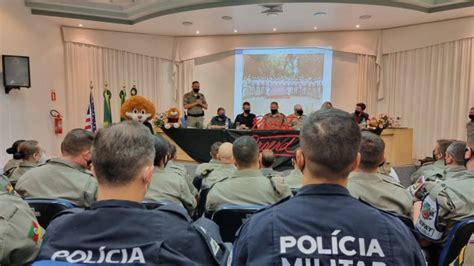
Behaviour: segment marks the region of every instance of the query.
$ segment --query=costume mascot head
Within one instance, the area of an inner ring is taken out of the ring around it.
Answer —
[[[146,126],[151,130],[152,134],[155,134],[151,123],[150,122],[155,116],[155,105],[150,101],[144,97],[140,96],[132,96],[127,99],[124,103],[121,108],[121,117],[126,120],[134,120],[144,124]]]

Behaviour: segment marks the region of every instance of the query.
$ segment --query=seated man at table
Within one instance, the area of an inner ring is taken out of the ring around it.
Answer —
[[[257,128],[261,130],[270,130],[289,129],[288,125],[287,120],[284,114],[278,111],[278,107],[279,107],[277,102],[272,102],[270,106],[270,108],[271,112],[266,114],[257,124]]]
[[[252,129],[254,126],[256,115],[252,113],[251,112],[251,107],[249,102],[244,102],[242,106],[243,110],[243,113],[237,115],[234,122],[234,127],[237,129]]]
[[[95,201],[97,190],[97,180],[89,171],[91,159],[91,146],[94,137],[92,133],[83,129],[72,129],[65,137],[61,145],[62,157],[48,160],[46,164],[37,167],[25,173],[19,180],[16,187],[17,192],[25,197],[56,198],[61,198],[66,199],[74,203],[79,207],[90,207],[91,203]]]
[[[373,133],[367,131],[363,131],[359,151],[361,158],[359,167],[349,175],[347,187],[352,196],[365,202],[379,209],[393,213],[410,221],[412,216],[412,198],[405,188],[397,182],[391,177],[387,175],[377,173],[379,165],[385,161],[384,153],[385,149],[385,144],[381,137]]]
[[[288,116],[287,120],[291,128],[295,130],[301,130],[303,126],[304,122],[305,118],[306,120],[306,115],[303,114],[303,109],[301,105],[300,104],[296,104],[294,107],[294,113]]]
[[[208,126],[209,129],[221,129],[232,128],[232,124],[231,119],[227,117],[225,113],[225,109],[223,107],[219,107],[217,111],[217,116],[214,116],[211,120]]]
[[[37,260],[48,260],[82,264],[106,264],[110,265],[119,263],[133,265],[216,265],[219,257],[223,259],[218,236],[213,234],[212,228],[202,224],[198,227],[193,226],[191,219],[184,209],[172,203],[149,211],[141,204],[150,184],[154,168],[153,163],[155,155],[154,144],[154,137],[144,125],[135,121],[127,121],[98,130],[92,146],[92,165],[99,184],[97,201],[92,204],[90,210],[72,210],[64,212],[50,223]],[[207,221],[209,226],[213,221]],[[208,246],[207,241],[213,244]]]
[[[288,186],[281,177],[267,177],[263,176],[259,169],[259,164],[258,159],[259,155],[257,143],[255,139],[249,136],[243,136],[234,141],[232,150],[237,170],[228,178],[223,179],[215,184],[210,190],[207,196],[206,211],[210,213],[215,212],[222,204],[253,205],[267,205],[275,203],[281,199],[291,195],[291,192]]]
[[[156,135],[154,138],[155,155],[154,162],[154,166],[155,166],[150,184],[147,192],[145,195],[145,199],[159,201],[168,201],[173,202],[185,208],[191,216],[193,214],[197,204],[193,194],[192,194],[186,181],[177,173],[173,171],[166,171],[165,167],[168,162],[169,157],[168,157],[170,145],[167,141],[160,136]]]

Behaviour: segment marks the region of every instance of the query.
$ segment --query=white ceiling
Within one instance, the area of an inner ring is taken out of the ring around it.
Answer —
[[[44,16],[60,25],[73,26],[77,27],[80,23],[86,28],[131,32],[163,35],[182,36],[195,36],[197,31],[202,35],[221,35],[236,34],[233,30],[237,30],[239,34],[253,34],[272,33],[275,27],[277,33],[288,32],[334,31],[345,30],[356,30],[356,25],[360,25],[359,30],[382,29],[437,21],[470,16],[474,16],[474,7],[462,8],[433,13],[429,13],[394,7],[372,5],[325,3],[292,3],[283,5],[284,12],[277,16],[267,16],[260,13],[263,9],[258,5],[247,5],[222,7],[189,11],[156,17],[133,25],[126,25],[68,18],[52,17]],[[363,15],[371,15],[372,19],[366,20],[358,19]],[[314,16],[314,12],[327,12],[326,16]],[[193,22],[193,26],[182,26],[183,21]],[[227,21],[221,19],[222,16],[231,16],[233,20]],[[466,25],[466,27],[474,27],[474,25]],[[314,31],[314,27],[319,28]]]

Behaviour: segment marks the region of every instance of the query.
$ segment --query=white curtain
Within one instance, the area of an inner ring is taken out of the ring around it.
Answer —
[[[102,128],[104,103],[103,94],[106,81],[112,93],[111,104],[113,123],[120,121],[120,104],[119,91],[125,86],[128,98],[130,94],[130,88],[135,84],[139,95],[146,97],[154,103],[158,112],[164,112],[171,106],[179,104],[175,101],[172,77],[173,69],[173,61],[123,51],[76,43],[65,42],[66,64],[66,98],[67,106],[65,120],[65,125],[68,130],[74,128],[83,128],[85,123],[85,117],[89,101],[89,85],[92,80],[93,87],[93,95],[95,103],[97,126]]]
[[[431,154],[436,139],[449,138],[465,140],[466,136],[465,128],[469,107],[474,105],[474,38],[469,38],[418,49],[388,54],[383,57],[383,74],[382,85],[386,95],[381,105],[381,110],[395,116],[400,116],[403,125],[414,129],[414,158],[421,158]]]
[[[193,59],[179,62],[175,63],[173,76],[174,88],[175,88],[174,93],[174,99],[177,103],[180,110],[184,111],[183,104],[183,98],[184,94],[191,90],[192,84],[194,80],[194,72],[195,60]]]
[[[365,103],[367,106],[366,112],[372,116],[376,116],[377,98],[377,69],[376,58],[375,56],[359,54],[357,58],[358,80],[358,88],[357,92],[358,96],[357,101]]]

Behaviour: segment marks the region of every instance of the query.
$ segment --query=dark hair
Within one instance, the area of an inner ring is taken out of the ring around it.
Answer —
[[[361,138],[361,132],[352,115],[344,111],[334,108],[332,109],[320,110],[309,115],[304,124],[303,128],[300,133],[301,148],[305,157],[305,166],[313,176],[331,178],[346,178],[351,171],[351,167],[356,159],[360,144]]]
[[[359,168],[363,170],[372,170],[378,168],[383,159],[385,147],[385,144],[381,137],[373,133],[367,131],[361,132],[361,142],[359,151],[361,155],[361,159]]]
[[[466,143],[461,141],[453,141],[448,147],[446,151],[446,154],[448,154],[452,156],[455,163],[455,164],[460,165],[464,165],[464,159],[465,153]]]
[[[358,103],[355,105],[361,107],[361,108],[363,112],[366,108],[366,105],[363,103]]]
[[[162,137],[158,135],[154,135],[154,144],[155,152],[154,165],[158,167],[160,166],[161,162],[165,162],[165,161],[167,157],[170,152],[170,148],[171,146],[169,142]]]
[[[28,160],[32,158],[35,153],[39,153],[40,149],[38,141],[34,140],[28,140],[21,142],[18,147],[18,151],[14,155],[16,158],[21,159]]]
[[[453,143],[453,140],[445,139],[439,139],[438,141],[437,139],[437,144],[439,147],[439,153],[444,157],[445,157],[447,148]]]
[[[238,138],[234,141],[232,150],[235,161],[238,166],[243,167],[249,167],[257,161],[258,161],[258,156],[259,152],[256,140],[249,136],[243,136]]]
[[[16,140],[12,145],[10,148],[6,149],[6,151],[8,154],[12,154],[13,155],[18,152],[18,147],[21,143],[25,141],[26,140]]]
[[[275,161],[275,157],[273,151],[268,149],[266,149],[262,151],[261,162],[262,166],[266,168],[272,167]]]
[[[276,104],[278,107],[278,102],[274,101],[270,103],[272,104],[270,105]]]
[[[174,159],[176,157],[177,149],[176,145],[175,145],[171,143],[169,143],[169,153],[170,159]]]
[[[216,158],[219,150],[219,148],[222,143],[223,142],[216,142],[211,145],[210,153],[212,157],[212,158]]]
[[[192,84],[193,85],[197,83],[199,83],[199,81],[193,81]]]
[[[226,111],[225,110],[223,107],[219,107],[217,110],[217,114],[218,113],[222,110]]]
[[[152,165],[155,157],[154,140],[153,136],[148,128],[141,123],[134,121],[126,121],[121,123],[115,124],[107,128],[100,129],[95,136],[92,146],[92,162],[99,184],[103,184],[119,186],[123,186],[132,182],[144,167]]]
[[[250,103],[247,101],[243,103],[242,106],[250,106]]]
[[[61,151],[63,155],[77,156],[81,153],[86,150],[90,150],[94,138],[94,134],[84,129],[77,128],[72,130],[68,132],[61,144]]]

